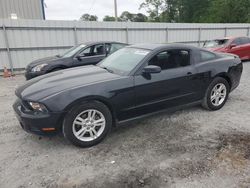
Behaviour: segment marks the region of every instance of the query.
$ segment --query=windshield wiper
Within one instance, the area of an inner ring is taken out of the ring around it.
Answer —
[[[114,71],[106,67],[102,67],[102,66],[100,67],[106,70],[111,73],[115,72]]]

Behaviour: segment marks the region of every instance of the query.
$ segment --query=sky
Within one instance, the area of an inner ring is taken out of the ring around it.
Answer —
[[[47,20],[79,20],[82,14],[88,13],[91,14],[98,16],[98,20],[101,21],[104,16],[107,15],[114,16],[114,0],[45,0],[45,15]],[[139,8],[140,4],[145,1],[143,0],[117,0],[118,10],[118,17],[124,10],[128,11],[132,13],[142,13],[146,14],[146,11],[143,9],[139,10]]]

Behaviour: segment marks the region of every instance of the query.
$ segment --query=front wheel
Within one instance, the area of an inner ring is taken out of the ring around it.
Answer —
[[[63,133],[66,138],[75,145],[82,147],[89,147],[97,144],[102,141],[110,130],[112,126],[112,117],[110,112],[108,108],[102,103],[97,101],[89,102],[84,103],[77,107],[72,108],[72,109],[66,116],[63,125]]]
[[[207,89],[205,96],[203,100],[202,106],[209,110],[218,110],[223,107],[226,102],[227,101],[230,89],[230,87],[228,81],[223,78],[219,77],[216,77],[211,83]]]

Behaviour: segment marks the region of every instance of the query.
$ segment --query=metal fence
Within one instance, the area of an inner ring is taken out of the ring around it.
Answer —
[[[228,36],[250,36],[250,24],[198,24],[164,23],[146,23],[124,22],[92,22],[70,21],[54,21],[32,20],[12,20],[4,19],[0,21],[0,70],[2,70],[5,66],[13,71],[17,70],[21,70],[25,68],[27,64],[33,60],[44,57],[55,55],[61,53],[66,49],[77,44],[89,41],[107,40],[131,43],[160,43],[181,42],[193,45],[201,46],[205,40]]]

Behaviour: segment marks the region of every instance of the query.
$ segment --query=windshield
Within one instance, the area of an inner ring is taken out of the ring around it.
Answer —
[[[84,47],[87,45],[81,44],[76,46],[75,46],[71,48],[64,53],[58,56],[66,58],[64,57],[70,57],[74,55],[75,54]]]
[[[122,75],[126,75],[132,71],[139,63],[150,51],[148,50],[133,48],[124,48],[117,51],[109,56],[97,65],[108,70],[111,72],[113,72]]]
[[[207,41],[205,42],[203,47],[205,48],[209,48],[222,47],[226,45],[229,40],[227,39],[215,39],[217,40],[213,40]]]

